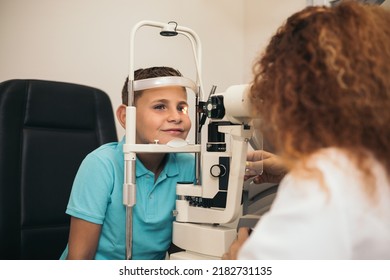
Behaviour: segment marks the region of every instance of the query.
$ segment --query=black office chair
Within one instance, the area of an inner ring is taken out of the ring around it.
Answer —
[[[65,211],[74,177],[83,158],[90,152],[104,143],[117,141],[116,131],[111,102],[107,94],[98,89],[81,85],[60,82],[37,80],[10,80],[0,83],[0,259],[58,259],[66,245],[69,231],[69,218]]]

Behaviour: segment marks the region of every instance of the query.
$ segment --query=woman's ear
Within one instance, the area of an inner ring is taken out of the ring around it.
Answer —
[[[126,126],[126,105],[122,104],[117,108],[116,113],[116,115],[117,119],[121,125],[125,130]]]

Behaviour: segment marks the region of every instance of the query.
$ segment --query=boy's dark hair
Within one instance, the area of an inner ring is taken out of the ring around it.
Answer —
[[[177,70],[170,67],[161,66],[157,67],[152,67],[143,69],[143,68],[139,69],[134,72],[134,80],[138,80],[152,78],[168,76],[182,76],[182,74]],[[125,81],[124,85],[122,89],[122,104],[128,105],[128,86],[129,78],[127,77]],[[134,97],[135,99],[141,95],[142,91],[135,91],[134,93]]]

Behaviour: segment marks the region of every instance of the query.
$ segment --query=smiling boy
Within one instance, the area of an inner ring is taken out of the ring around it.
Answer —
[[[80,167],[75,179],[66,213],[71,215],[71,224],[68,244],[60,259],[125,259],[126,243],[125,228],[126,212],[122,196],[122,190],[124,178],[124,163],[123,150],[124,138],[122,141],[106,144],[91,153],[85,158]],[[172,212],[175,206],[176,194],[176,183],[180,181],[195,181],[195,163],[192,155],[181,153],[138,153],[136,164],[137,203],[133,208],[133,232],[132,259],[164,259],[172,238],[172,223],[174,219]],[[136,109],[136,144],[143,144],[155,143],[156,139],[160,144],[164,144],[175,138],[186,139],[191,126],[191,122],[188,113],[187,94],[184,87],[176,86],[168,86],[135,92],[134,99]],[[180,71],[167,67],[153,67],[134,71],[135,80],[166,76],[181,76]],[[128,79],[126,79],[122,92],[122,104],[117,108],[116,115],[119,122],[125,129]]]

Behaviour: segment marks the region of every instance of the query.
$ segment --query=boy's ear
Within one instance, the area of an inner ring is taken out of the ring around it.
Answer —
[[[116,113],[116,115],[117,119],[121,125],[125,130],[126,126],[126,105],[122,104],[117,108]]]

